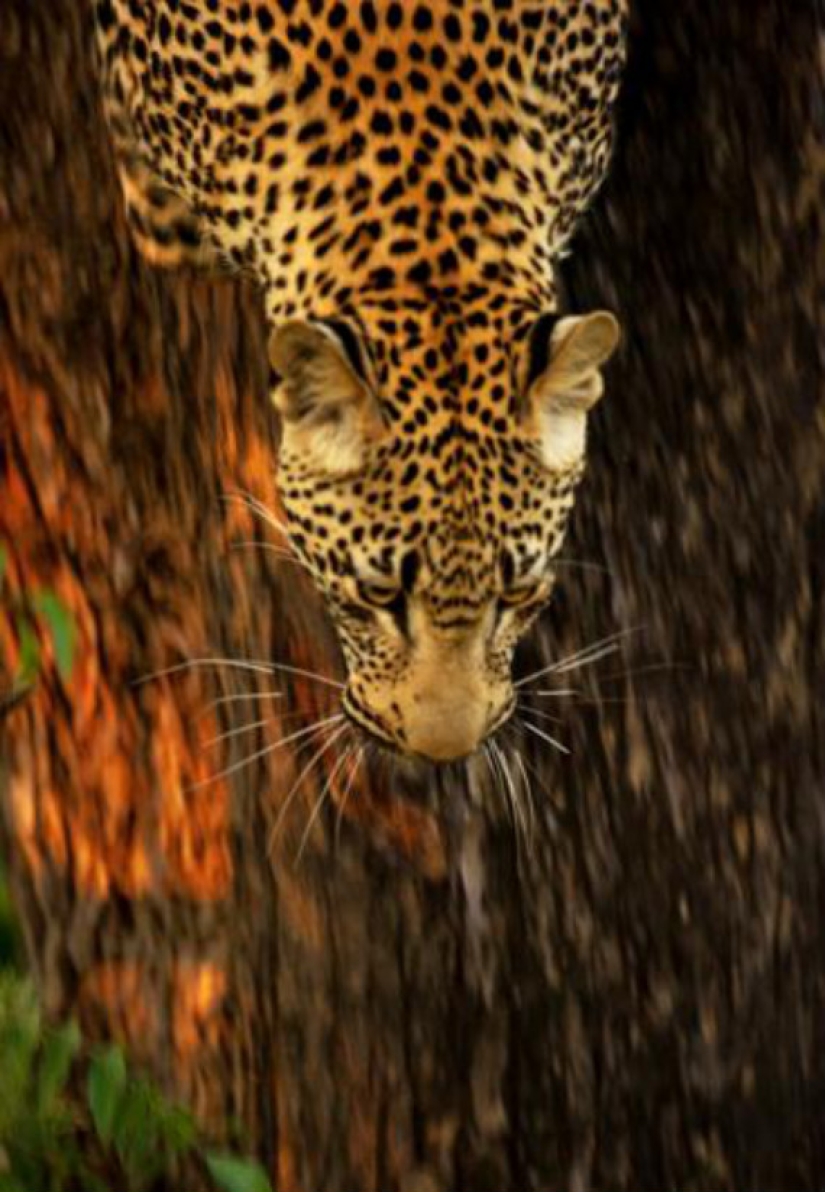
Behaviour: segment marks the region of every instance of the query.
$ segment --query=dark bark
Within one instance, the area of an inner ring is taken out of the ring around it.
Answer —
[[[65,687],[51,668],[4,724],[3,808],[15,890],[37,981],[51,1013],[78,1012],[89,1031],[116,1036],[214,1129],[238,1119],[284,1190],[720,1189],[821,1187],[825,1177],[821,1060],[825,1047],[823,916],[825,440],[823,316],[825,167],[821,4],[742,0],[700,5],[648,0],[636,7],[618,150],[610,183],[579,237],[566,281],[575,307],[612,303],[621,313],[627,337],[592,438],[592,461],[566,557],[605,564],[607,573],[569,567],[555,606],[521,659],[524,671],[614,630],[639,626],[620,656],[571,676],[589,697],[558,703],[571,758],[520,742],[534,776],[535,828],[520,848],[488,776],[381,774],[357,783],[338,824],[334,807],[319,816],[299,865],[293,860],[322,784],[303,786],[269,855],[269,833],[305,756],[277,752],[219,783],[186,789],[278,735],[272,730],[207,749],[207,738],[252,716],[243,704],[206,709],[211,697],[267,684],[199,670],[132,687],[134,677],[191,656],[229,653],[337,672],[337,655],[318,600],[298,569],[229,544],[261,535],[246,512],[220,505],[220,492],[240,487],[275,505],[275,421],[266,399],[260,305],[243,283],[161,274],[140,263],[124,234],[79,5],[6,0],[0,28],[0,539],[8,543],[13,590],[50,585],[73,610],[81,633],[76,669]],[[303,680],[286,685],[288,712],[332,708],[332,690]],[[6,659],[14,652],[13,626],[0,625]]]

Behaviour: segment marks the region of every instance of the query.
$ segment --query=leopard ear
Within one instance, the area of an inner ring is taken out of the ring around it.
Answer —
[[[269,342],[270,363],[278,375],[273,400],[283,419],[282,454],[297,457],[305,467],[335,475],[356,471],[363,465],[367,448],[382,435],[383,425],[380,408],[365,368],[366,355],[355,331],[347,324],[291,320],[274,329]]]
[[[587,315],[554,319],[549,316],[539,320],[530,342],[530,361],[524,417],[528,430],[538,441],[542,458],[548,468],[555,471],[567,470],[581,463],[585,453],[587,413],[602,396],[603,382],[600,367],[612,354],[619,341],[620,329],[616,318],[609,312],[599,311]]]

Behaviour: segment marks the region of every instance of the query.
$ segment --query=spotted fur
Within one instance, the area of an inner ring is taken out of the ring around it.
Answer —
[[[228,262],[251,271],[261,281],[270,326],[275,399],[284,423],[279,479],[293,543],[324,593],[344,648],[349,674],[344,708],[364,730],[397,748],[441,760],[468,754],[511,713],[511,651],[551,591],[553,567],[583,468],[586,412],[601,394],[600,367],[615,345],[618,329],[611,315],[559,318],[554,264],[605,172],[623,53],[624,0],[347,0],[140,0],[98,0],[96,11],[106,107],[114,135],[129,218],[145,254],[162,264]]]

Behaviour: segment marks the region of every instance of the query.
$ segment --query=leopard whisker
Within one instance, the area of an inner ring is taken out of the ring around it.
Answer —
[[[321,574],[318,569],[299,557],[294,551],[289,551],[278,545],[261,540],[245,540],[229,544],[231,550],[248,549],[254,548],[274,555],[279,561],[292,564],[303,569],[316,580],[320,580]]]
[[[528,720],[522,715],[519,722],[529,731],[535,735],[548,743],[561,753],[566,754],[570,754],[571,750],[562,743]]]
[[[530,715],[535,716],[541,719],[557,724],[564,724],[565,722],[562,717],[555,716],[540,709],[535,708],[529,705],[519,704],[519,709],[529,711]]]
[[[482,752],[487,768],[495,786],[497,787],[499,783],[499,777],[494,767],[490,746],[491,742],[485,741],[482,744]]]
[[[198,790],[237,772],[253,762],[287,745],[295,737],[289,736],[268,745],[210,777],[187,787],[188,791]],[[344,719],[344,715],[340,713],[340,719]],[[318,732],[317,726],[312,727]]]
[[[326,781],[309,817],[297,851],[294,860],[295,865],[299,865],[314,824],[330,792],[335,779],[344,764],[354,751],[354,746],[349,746],[344,751],[340,758],[336,761],[329,774]]]
[[[591,665],[605,657],[616,653],[620,647],[617,643],[611,643],[573,662],[566,663],[564,666],[558,667],[556,673],[561,674],[566,674],[572,671]]]
[[[512,822],[517,852],[519,847],[518,824],[510,793],[505,783],[499,761],[495,751],[495,744],[492,740],[484,743],[484,754],[496,789],[505,798]]]
[[[505,788],[510,806],[515,830],[516,840],[518,841],[520,832],[522,841],[528,844],[527,830],[512,778],[501,749],[495,742],[491,740],[490,745],[496,757],[504,779]]]
[[[279,672],[305,677],[340,690],[344,689],[344,684],[312,671],[286,664],[269,662],[261,660],[245,660],[217,657],[207,657],[188,660],[139,677],[131,682],[133,686],[138,686],[150,681],[184,671],[191,667],[222,666],[264,674],[275,674]]]
[[[271,724],[273,718],[264,718],[225,731],[207,740],[204,744],[205,748],[211,747],[221,742]]]
[[[361,745],[354,749],[355,755],[354,765],[350,772],[347,783],[337,809],[335,835],[336,847],[339,839],[342,821],[346,805],[356,777],[364,758],[365,750],[365,746]]]
[[[524,677],[514,684],[515,689],[521,688],[529,682],[551,673],[561,674],[596,661],[600,658],[619,649],[620,641],[634,632],[638,632],[640,627],[633,627],[598,640],[574,653],[552,663]]]
[[[274,544],[259,540],[245,540],[231,543],[229,549],[233,550],[248,549],[255,548],[273,554],[278,558],[284,561],[288,561],[305,568],[309,570],[306,564],[294,554]]]
[[[216,707],[236,702],[247,700],[255,701],[267,699],[279,699],[283,698],[283,692],[272,690],[262,692],[250,692],[226,695],[214,699],[208,702],[204,709],[204,713]]]
[[[520,753],[517,748],[514,748],[511,755],[514,759],[519,768],[525,793],[525,800],[530,813],[531,825],[531,835],[535,838],[536,812],[532,786]]]
[[[272,718],[264,718],[244,725],[227,730],[207,741],[204,746],[209,747],[223,741],[244,734],[273,723]],[[341,719],[342,714],[336,714],[297,731],[280,740],[277,744],[285,744],[305,736],[321,727]]]
[[[275,517],[269,509],[254,495],[244,490],[229,490],[221,496],[221,500],[228,503],[235,502],[243,505],[252,512],[256,514],[268,524],[289,538],[289,530],[286,524]]]
[[[277,834],[291,804],[296,796],[302,782],[324,755],[349,728],[349,724],[345,723],[327,731],[331,733],[302,769],[286,796],[279,810],[270,833],[268,849],[271,856]],[[342,713],[341,720],[345,719]]]

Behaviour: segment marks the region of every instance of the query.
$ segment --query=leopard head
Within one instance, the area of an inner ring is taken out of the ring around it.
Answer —
[[[293,545],[323,593],[342,646],[348,673],[343,703],[346,714],[367,733],[398,751],[443,762],[469,755],[510,716],[515,704],[511,670],[514,647],[549,598],[554,580],[553,566],[584,467],[587,414],[603,393],[600,368],[617,345],[619,324],[605,311],[578,317],[534,316],[519,342],[510,342],[498,331],[441,321],[423,326],[421,310],[367,340],[354,321],[290,320],[277,327],[270,340],[271,361],[278,377],[273,396],[283,422],[279,485]]]

